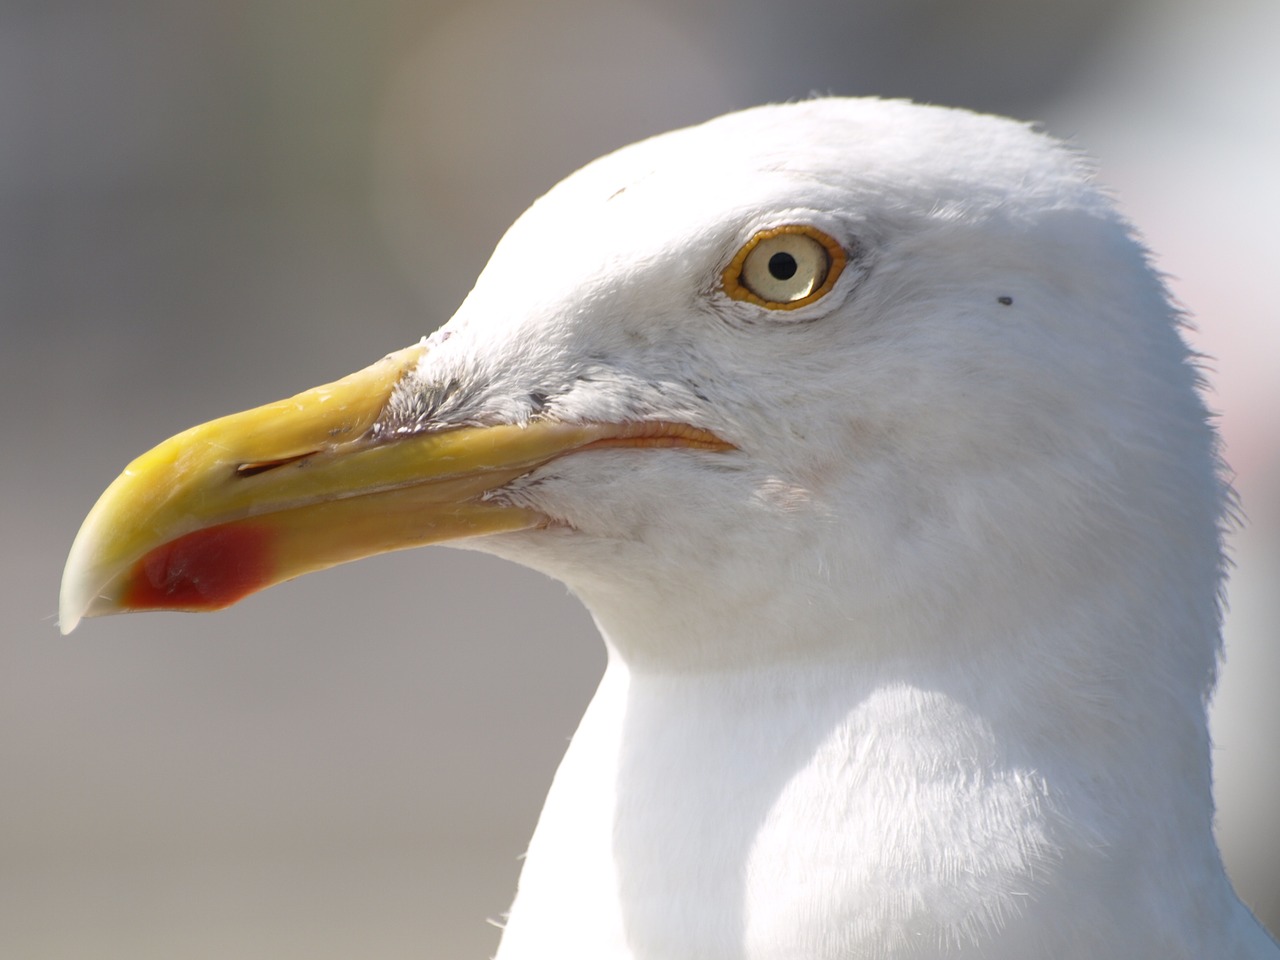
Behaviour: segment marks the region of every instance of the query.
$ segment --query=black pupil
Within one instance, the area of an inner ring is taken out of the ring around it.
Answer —
[[[768,263],[768,270],[773,277],[779,280],[790,280],[795,274],[798,267],[796,260],[790,253],[780,252],[771,256]]]

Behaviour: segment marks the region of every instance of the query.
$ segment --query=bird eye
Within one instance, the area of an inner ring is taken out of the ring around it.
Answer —
[[[837,241],[820,230],[807,225],[787,225],[761,231],[751,238],[738,252],[722,274],[725,292],[733,299],[745,300],[770,309],[794,309],[815,301],[829,292],[847,261],[846,254]]]

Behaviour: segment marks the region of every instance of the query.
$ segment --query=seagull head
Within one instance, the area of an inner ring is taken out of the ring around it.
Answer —
[[[591,607],[615,653],[631,662],[684,668],[820,655],[955,657],[938,633],[990,638],[1016,634],[1035,618],[1090,615],[1052,605],[1124,591],[1117,572],[1137,569],[1136,591],[1155,585],[1214,629],[1221,491],[1194,373],[1162,284],[1079,154],[1020,123],[966,112],[875,100],[821,100],[750,110],[635,144],[584,167],[539,199],[510,229],[454,317],[430,337],[339,383],[188,431],[143,456],[102,496],[74,544],[63,582],[61,625],[69,631],[82,616],[136,609],[212,609],[299,573],[386,550],[443,541],[500,554],[563,579]],[[1205,684],[1216,648],[1202,642],[1196,673]]]
[[[1178,314],[1140,244],[1076,152],[1019,122],[902,102],[830,99],[750,110],[635,144],[590,164],[551,190],[512,226],[455,316],[430,337],[338,382],[188,430],[137,458],[101,497],[76,537],[63,578],[60,624],[68,632],[84,616],[145,609],[213,610],[287,578],[379,552],[442,542],[496,553],[563,579],[592,610],[610,651],[610,666],[557,777],[529,854],[501,956],[913,957],[973,945],[984,956],[1247,955],[1221,944],[1265,940],[1230,893],[1213,841],[1205,703],[1219,651],[1220,526],[1230,501]]]

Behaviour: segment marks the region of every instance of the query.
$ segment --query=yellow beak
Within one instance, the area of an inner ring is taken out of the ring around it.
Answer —
[[[64,572],[60,602],[60,629],[67,634],[82,617],[138,610],[210,610],[228,606],[249,594],[303,574],[378,553],[442,541],[532,528],[548,522],[539,512],[488,501],[483,495],[566,453],[597,446],[679,446],[724,451],[732,446],[700,428],[668,423],[574,424],[545,420],[527,424],[429,430],[401,436],[371,432],[396,385],[426,351],[421,345],[402,350],[349,377],[281,401],[194,427],[162,443],[130,464],[100,497],[76,536]]]

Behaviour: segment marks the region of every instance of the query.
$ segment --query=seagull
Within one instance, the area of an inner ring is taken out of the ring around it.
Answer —
[[[1222,534],[1233,505],[1180,315],[1142,245],[1076,150],[1014,120],[900,101],[832,98],[754,108],[637,143],[585,166],[540,198],[508,231],[455,316],[433,335],[341,381],[182,432],[131,463],[91,510],[71,549],[62,584],[60,626],[120,610],[213,610],[284,579],[375,553],[442,541],[511,559],[564,581],[593,614],[608,652],[606,672],[557,773],[530,845],[497,960],[847,960],[851,958],[1280,958],[1280,951],[1231,889],[1214,840],[1207,705],[1221,652]]]

